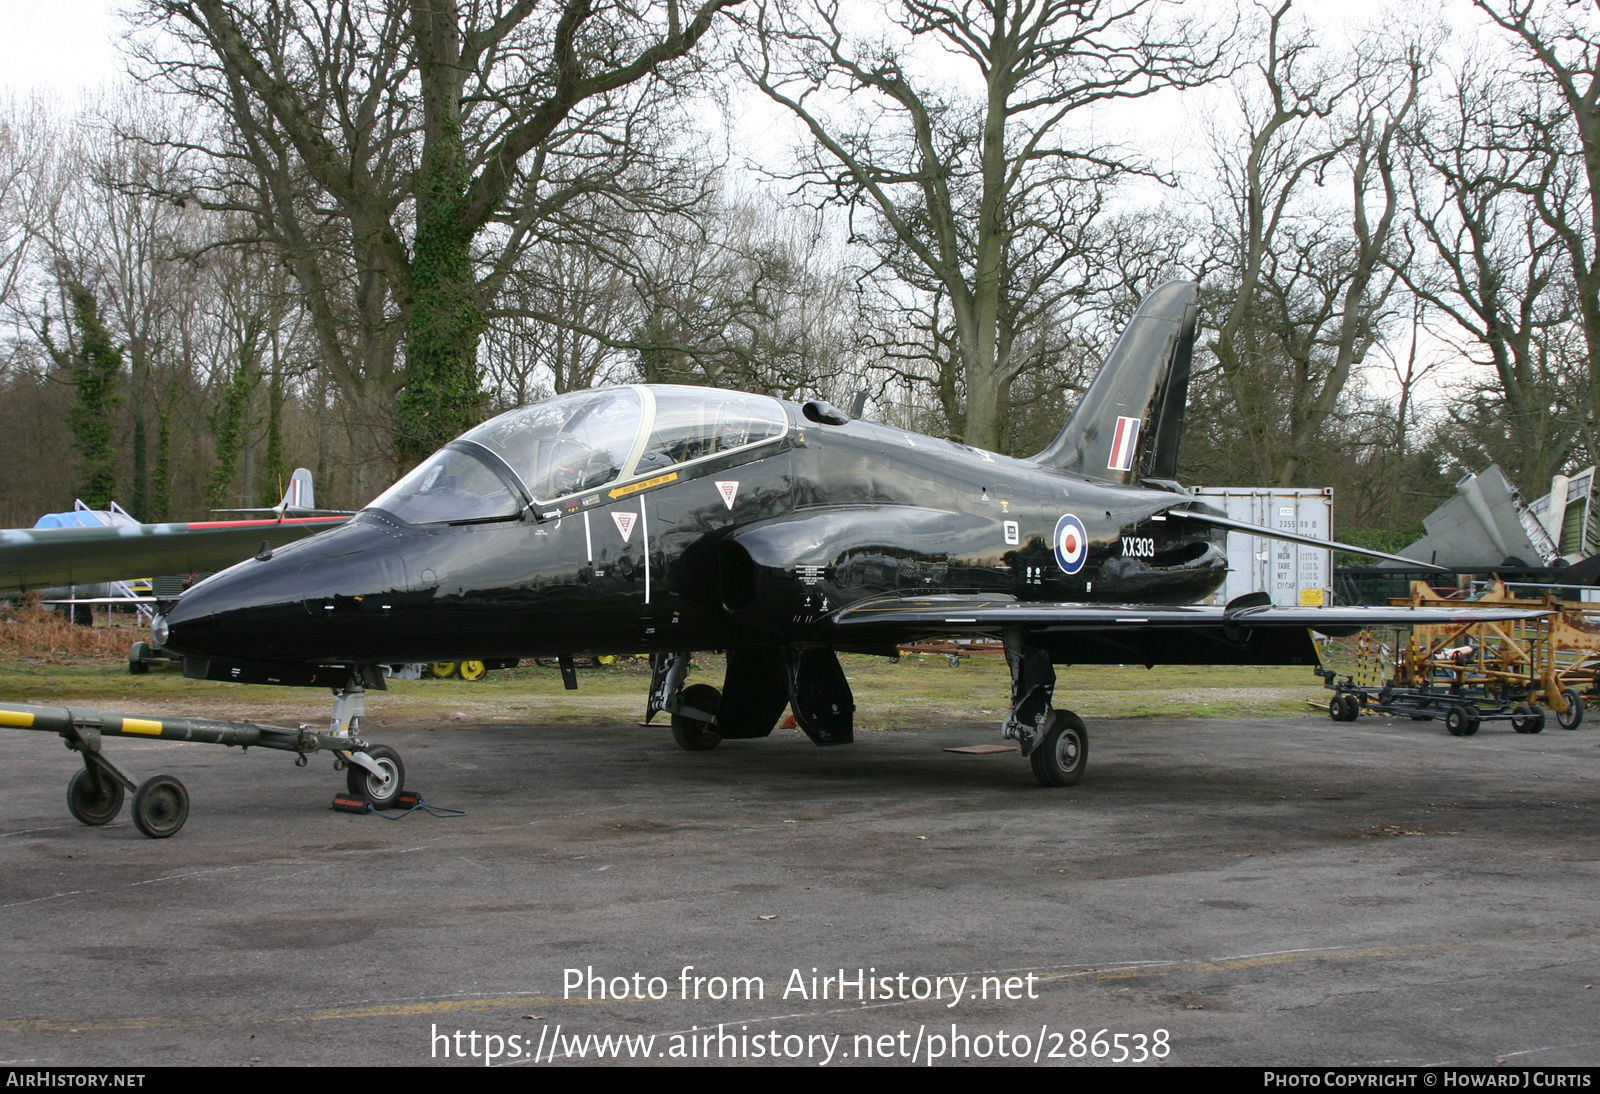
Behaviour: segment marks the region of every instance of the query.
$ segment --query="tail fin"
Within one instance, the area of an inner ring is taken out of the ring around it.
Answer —
[[[210,510],[215,513],[276,513],[280,518],[286,514],[304,514],[315,510],[315,499],[311,472],[304,468],[297,468],[293,473],[284,495],[279,504],[271,508],[259,507]]]
[[[1170,281],[1146,295],[1056,440],[1032,460],[1050,467],[1129,485],[1143,478],[1175,479],[1198,314],[1198,285],[1187,281]]]
[[[293,473],[285,493],[278,507],[280,511],[299,510],[310,510],[315,508],[314,488],[311,472],[305,468],[297,468]]]

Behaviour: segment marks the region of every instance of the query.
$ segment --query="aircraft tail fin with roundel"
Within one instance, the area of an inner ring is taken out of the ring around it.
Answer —
[[[1150,292],[1142,301],[1058,437],[1032,460],[1042,465],[1103,480],[1132,485],[1142,479],[1175,480],[1198,313],[1198,285],[1188,281],[1169,281]]]

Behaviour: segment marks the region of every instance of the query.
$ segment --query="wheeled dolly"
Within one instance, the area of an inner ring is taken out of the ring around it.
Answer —
[[[138,784],[102,751],[102,737],[130,737],[210,743],[242,748],[257,747],[297,753],[297,764],[304,767],[310,754],[320,751],[334,752],[336,770],[348,768],[347,783],[349,791],[384,809],[398,799],[404,788],[404,766],[394,749],[371,745],[356,735],[362,701],[358,688],[338,692],[332,728],[326,733],[245,722],[230,722],[189,718],[153,718],[92,710],[0,703],[0,726],[58,733],[68,748],[81,754],[85,767],[70,780],[67,805],[75,818],[92,827],[109,823],[121,811],[126,791],[133,791],[132,819],[145,836],[158,839],[172,836],[182,828],[188,816],[189,798],[183,783],[171,775],[156,775]]]
[[[1356,721],[1363,712],[1404,715],[1418,721],[1441,719],[1452,736],[1472,736],[1485,722],[1506,721],[1519,734],[1535,734],[1544,730],[1546,715],[1540,707],[1531,703],[1514,704],[1510,701],[1425,688],[1377,687],[1355,685],[1350,677],[1339,678],[1336,673],[1319,668],[1316,672],[1324,678],[1326,688],[1334,692],[1328,703],[1329,717],[1336,721]]]

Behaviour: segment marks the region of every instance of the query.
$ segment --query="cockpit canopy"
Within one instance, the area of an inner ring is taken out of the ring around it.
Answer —
[[[571,393],[509,411],[473,429],[434,454],[370,504],[412,524],[473,523],[515,519],[526,505],[537,506],[612,483],[648,477],[676,467],[784,437],[789,425],[781,402],[766,396],[701,387],[632,385]]]

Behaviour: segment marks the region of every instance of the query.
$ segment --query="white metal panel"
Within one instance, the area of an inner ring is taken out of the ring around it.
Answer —
[[[1229,572],[1224,586],[1212,600],[1219,604],[1249,592],[1266,591],[1275,605],[1332,605],[1332,568],[1331,551],[1231,531],[1228,535]],[[1231,519],[1325,540],[1332,538],[1333,488],[1237,488],[1203,487],[1193,490],[1196,497],[1224,511]]]

